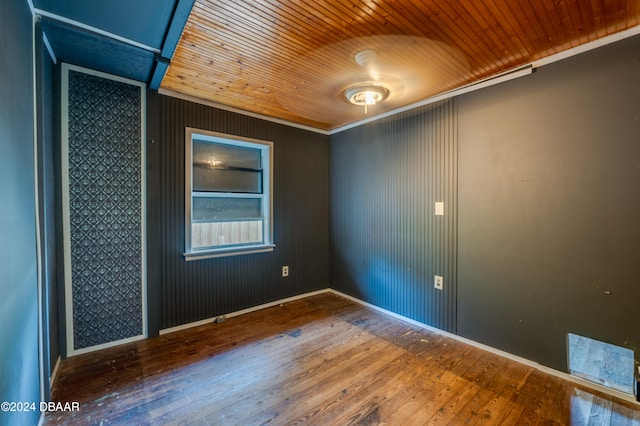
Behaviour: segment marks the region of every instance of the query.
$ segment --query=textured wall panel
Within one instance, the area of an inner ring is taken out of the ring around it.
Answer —
[[[70,266],[73,333],[73,351],[142,335],[144,329],[143,306],[144,271],[143,258],[143,225],[142,136],[143,92],[140,86],[112,80],[70,69],[68,76],[68,166],[68,232],[70,248]]]
[[[423,109],[368,124],[331,136],[331,228],[333,256],[332,287],[365,301],[400,314],[449,331],[455,331],[456,305],[457,147],[456,104],[452,101],[431,109]],[[444,291],[434,290],[433,278],[436,274],[444,277]],[[435,201],[445,202],[445,216],[434,216]]]
[[[265,121],[166,96],[152,94],[149,98],[149,156],[152,166],[149,170],[149,260],[151,305],[150,332],[209,318],[329,286],[329,147],[328,136]],[[189,127],[274,142],[273,211],[275,250],[271,252],[185,262],[183,254],[185,243],[184,151],[185,127]],[[290,267],[289,278],[280,277],[283,264]]]

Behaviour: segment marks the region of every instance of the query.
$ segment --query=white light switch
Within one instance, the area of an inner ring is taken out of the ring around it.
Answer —
[[[444,202],[435,202],[435,215],[440,216],[444,215]]]

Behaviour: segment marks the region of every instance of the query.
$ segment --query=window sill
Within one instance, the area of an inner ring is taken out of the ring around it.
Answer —
[[[233,256],[251,254],[269,252],[273,251],[275,247],[275,244],[264,244],[260,245],[256,245],[236,247],[232,247],[219,249],[205,250],[193,252],[188,252],[183,254],[186,261],[200,260],[213,258]]]

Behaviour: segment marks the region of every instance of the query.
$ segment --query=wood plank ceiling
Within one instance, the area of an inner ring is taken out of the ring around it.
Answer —
[[[594,40],[640,25],[640,0],[462,0],[458,1],[440,0],[196,0],[173,59],[160,88],[230,107],[328,131],[391,110],[399,108],[518,67]],[[386,101],[370,108],[367,116],[363,108],[346,103],[343,93],[348,86],[362,82],[379,82],[391,91]],[[356,64],[355,53],[372,48],[377,54],[363,66]]]

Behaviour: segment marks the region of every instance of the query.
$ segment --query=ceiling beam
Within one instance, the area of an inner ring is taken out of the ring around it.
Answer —
[[[167,70],[181,36],[186,23],[194,4],[196,0],[178,0],[171,20],[165,36],[161,51],[156,56],[156,60],[149,84],[150,89],[154,90],[158,89]]]

